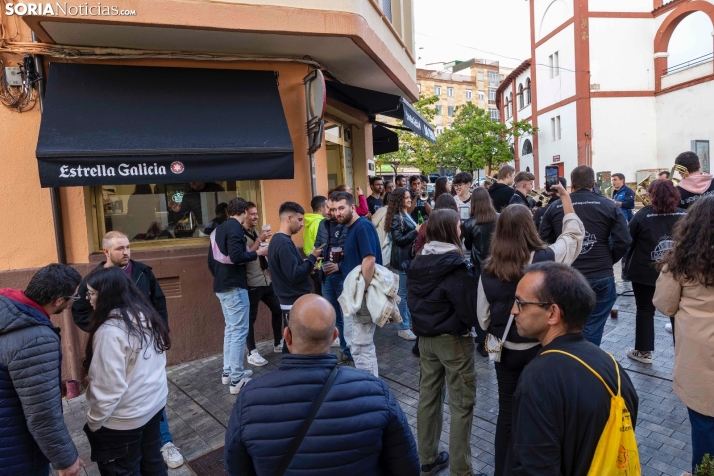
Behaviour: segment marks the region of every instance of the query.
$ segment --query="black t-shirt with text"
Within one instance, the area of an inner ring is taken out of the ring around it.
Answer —
[[[367,201],[369,212],[370,214],[374,214],[376,211],[384,206],[384,201],[380,198],[376,198],[371,195],[367,197]]]

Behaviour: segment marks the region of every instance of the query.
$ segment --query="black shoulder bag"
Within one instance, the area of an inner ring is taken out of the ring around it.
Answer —
[[[334,382],[338,373],[339,367],[335,366],[331,372],[318,397],[312,407],[308,416],[303,423],[297,435],[293,441],[288,451],[285,455],[276,473],[279,476],[283,476],[299,448],[322,404]]]

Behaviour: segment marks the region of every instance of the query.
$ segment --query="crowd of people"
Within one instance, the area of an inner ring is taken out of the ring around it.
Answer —
[[[533,174],[504,165],[488,188],[476,184],[468,172],[438,178],[430,195],[426,177],[396,175],[394,183],[370,177],[370,195],[344,185],[311,200],[309,212],[291,200],[279,206],[279,226],[261,225],[257,204],[235,197],[219,208],[224,218],[211,226],[208,265],[225,320],[221,381],[237,399],[226,434],[225,469],[230,474],[346,474],[433,475],[449,466],[451,475],[472,475],[471,433],[476,395],[475,359],[482,355],[494,362],[499,399],[494,450],[495,475],[600,474],[594,469],[616,464],[618,474],[640,474],[637,448],[624,443],[605,447],[603,439],[634,437],[640,399],[625,369],[599,346],[616,298],[614,266],[622,266],[623,280],[631,281],[636,303],[636,333],[627,357],[648,365],[655,359],[655,308],[668,317],[675,344],[674,391],[688,408],[692,440],[692,468],[714,451],[714,291],[714,184],[694,153],[685,152],[674,161],[689,173],[676,186],[662,174],[648,186],[649,204],[638,210],[623,174],[614,174],[612,199],[599,194],[592,168],[578,165],[567,180],[561,176],[536,203]],[[84,430],[101,475],[163,475],[184,461],[172,439],[165,408],[168,391],[165,368],[171,341],[166,299],[150,267],[132,259],[128,236],[113,230],[101,242],[106,259],[84,278],[68,265],[52,264],[37,271],[24,291],[0,288],[0,416],[0,474],[47,475],[50,463],[61,475],[75,476],[83,465],[61,416],[59,331],[49,318],[71,308],[75,324],[88,334],[84,365],[89,409]],[[377,327],[393,325],[397,336],[411,342],[420,367],[416,439],[389,385],[381,380],[374,338]],[[254,327],[261,301],[271,314],[273,352],[282,354],[280,368],[254,380],[250,367],[269,363],[256,347]],[[440,451],[447,388],[449,451]],[[302,253],[292,238],[302,232]]]

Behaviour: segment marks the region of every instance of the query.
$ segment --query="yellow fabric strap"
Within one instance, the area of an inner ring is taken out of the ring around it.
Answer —
[[[578,361],[594,374],[605,386],[611,395],[611,397],[615,397],[615,395],[607,384],[601,376],[591,367],[581,359],[570,353],[559,350],[549,350],[542,352],[542,354],[553,353],[558,353],[566,355]],[[608,353],[608,354],[612,359],[615,364],[617,374],[618,382],[618,391],[617,396],[620,396],[620,385],[621,387],[620,379],[619,368],[616,361],[612,355]]]

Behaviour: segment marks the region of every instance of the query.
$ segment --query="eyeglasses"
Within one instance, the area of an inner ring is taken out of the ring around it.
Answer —
[[[88,290],[87,289],[86,294],[88,298],[91,297],[95,296],[99,294],[98,291],[92,291]]]
[[[64,296],[62,297],[66,300],[71,300],[76,302],[77,301],[81,299],[81,296],[75,295],[71,296]]]
[[[522,312],[522,306],[525,305],[536,305],[542,307],[548,306],[553,304],[555,303],[549,302],[532,302],[520,301],[520,300],[516,298],[515,301],[516,304],[519,312]]]

